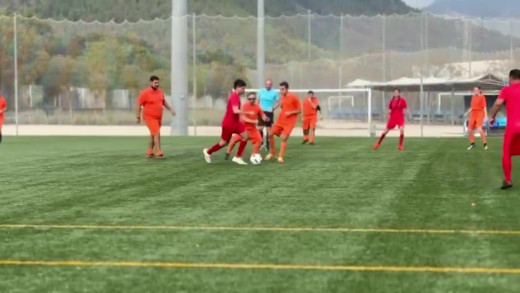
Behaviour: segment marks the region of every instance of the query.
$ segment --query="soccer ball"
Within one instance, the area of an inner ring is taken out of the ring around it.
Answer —
[[[255,154],[251,156],[250,160],[253,165],[257,165],[261,164],[262,160],[262,156],[259,154]]]

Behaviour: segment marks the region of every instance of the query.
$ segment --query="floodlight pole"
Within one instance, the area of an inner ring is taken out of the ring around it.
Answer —
[[[171,50],[171,93],[173,104],[176,109],[176,116],[172,119],[171,130],[171,135],[188,135],[188,59],[188,49],[187,6],[187,0],[172,0],[172,27]]]
[[[15,128],[16,136],[20,135],[19,134],[19,128],[18,130],[19,125],[18,104],[19,104],[18,99],[19,99],[18,94],[18,48],[17,25],[17,15],[18,14],[14,13],[14,25],[13,23],[14,37],[13,43],[14,51],[14,87],[15,109]]]
[[[257,87],[260,88],[264,82],[265,76],[265,5],[264,0],[258,0],[257,15]]]

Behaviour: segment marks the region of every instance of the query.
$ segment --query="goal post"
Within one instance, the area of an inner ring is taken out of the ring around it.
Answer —
[[[321,124],[328,128],[348,131],[352,130],[354,135],[358,134],[361,136],[373,136],[373,120],[379,113],[374,114],[373,108],[372,89],[366,88],[346,88],[342,89],[311,89],[320,102],[324,120]],[[309,89],[289,89],[290,92],[298,95],[302,102],[307,95]],[[254,92],[258,93],[260,89],[247,89],[246,92]],[[279,91],[277,88],[275,91]]]

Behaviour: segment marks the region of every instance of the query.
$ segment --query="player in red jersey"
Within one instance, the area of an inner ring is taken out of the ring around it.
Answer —
[[[394,95],[389,105],[389,119],[385,130],[381,136],[378,142],[372,147],[376,150],[378,149],[385,138],[389,131],[395,128],[396,126],[399,127],[400,132],[400,136],[398,150],[404,150],[403,142],[404,142],[405,113],[407,110],[407,102],[405,98],[401,96],[401,93],[399,89],[394,89]]]
[[[256,102],[257,98],[256,93],[249,93],[247,96],[248,102],[242,106],[242,110],[245,111],[254,113],[255,114],[244,115],[243,120],[245,124],[246,131],[248,132],[249,139],[254,146],[251,158],[258,154],[259,149],[262,145],[262,137],[257,127],[259,121],[259,117],[265,122],[270,121],[266,114],[262,111],[260,107]],[[241,139],[240,135],[235,134],[231,142],[228,147],[226,155],[226,160],[229,159],[231,153],[234,147]]]
[[[244,80],[238,79],[234,83],[234,90],[230,95],[227,104],[226,112],[222,122],[221,140],[210,148],[202,150],[207,163],[211,163],[211,155],[229,144],[233,134],[239,134],[241,138],[237,156],[233,158],[233,162],[240,165],[248,165],[241,157],[247,145],[248,135],[244,124],[241,115],[253,114],[241,109],[241,105],[240,96],[245,92],[246,84]]]
[[[520,156],[520,70],[516,69],[510,72],[509,77],[510,85],[502,89],[499,96],[494,105],[491,114],[490,123],[494,124],[497,113],[505,103],[506,111],[506,127],[503,146],[502,163],[505,179],[501,188],[505,190],[513,187],[512,180],[512,156]]]
[[[2,129],[4,121],[4,116],[7,109],[7,103],[5,98],[3,97],[1,91],[0,94],[0,144],[2,141]]]

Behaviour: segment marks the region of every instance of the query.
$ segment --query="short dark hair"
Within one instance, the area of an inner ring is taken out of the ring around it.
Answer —
[[[287,90],[289,87],[289,86],[288,82],[284,81],[280,83],[279,86],[282,86],[286,88]]]
[[[399,88],[394,88],[394,91],[399,91],[397,92],[401,93],[401,89]]]
[[[520,80],[520,70],[518,69],[514,69],[510,71],[509,77],[514,80]]]
[[[254,95],[256,98],[256,92],[251,92],[247,94],[247,98],[248,98],[252,95]]]
[[[310,90],[309,89],[308,94],[314,94],[314,91]]]
[[[234,85],[234,89],[236,89],[240,87],[246,87],[247,85],[245,81],[241,79],[237,79],[236,81],[235,79]]]
[[[154,75],[150,77],[150,82],[157,81],[155,80],[160,80],[159,77],[158,77]]]

